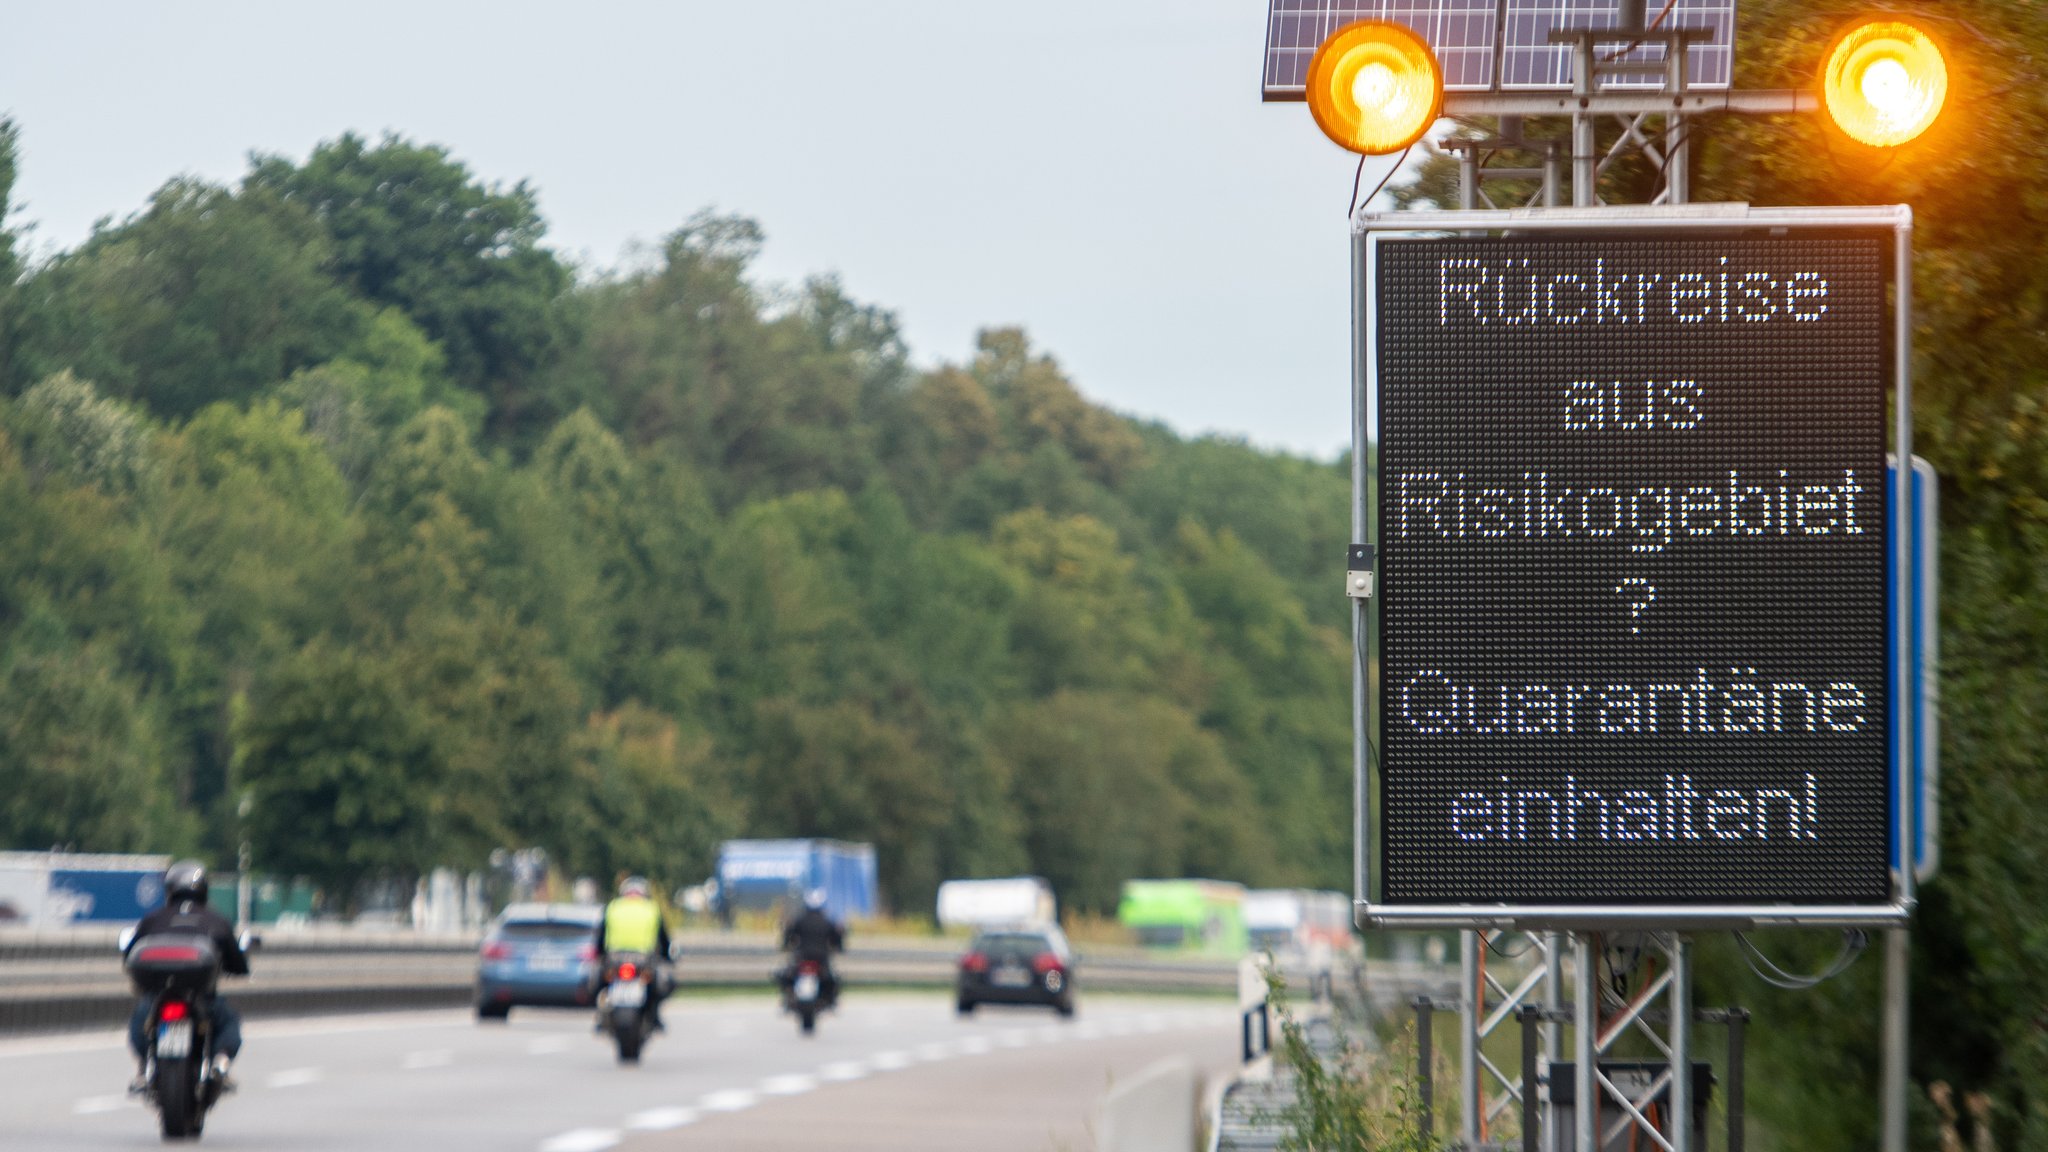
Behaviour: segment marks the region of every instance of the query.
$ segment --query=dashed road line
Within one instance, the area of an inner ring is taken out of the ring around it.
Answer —
[[[734,1089],[710,1093],[699,1100],[698,1107],[700,1111],[711,1112],[738,1112],[753,1107],[758,1101],[756,1094],[745,1090]]]
[[[602,1152],[617,1145],[623,1135],[619,1130],[590,1128],[573,1130],[548,1139],[539,1145],[539,1152]]]
[[[645,1110],[628,1117],[625,1123],[627,1129],[635,1131],[665,1131],[694,1123],[698,1117],[697,1110],[681,1107],[666,1107]]]
[[[757,1089],[761,1095],[774,1096],[791,1096],[806,1093],[816,1088],[819,1082],[814,1076],[801,1074],[793,1074],[766,1078]]]
[[[730,1089],[707,1093],[692,1107],[651,1108],[628,1116],[621,1129],[585,1128],[559,1134],[540,1145],[540,1152],[602,1152],[619,1144],[625,1131],[661,1131],[696,1123],[706,1114],[735,1113],[754,1107],[765,1097],[788,1097],[809,1092],[824,1084],[858,1080],[875,1073],[902,1070],[921,1062],[939,1062],[959,1056],[987,1054],[999,1048],[1013,1050],[1040,1043],[1119,1037],[1211,1024],[1222,1017],[1189,1009],[1178,1013],[1115,1014],[1078,1025],[1055,1024],[1029,1028],[1018,1027],[880,1052],[865,1059],[826,1063],[813,1074],[790,1074],[767,1077],[754,1090]],[[556,1036],[536,1040],[528,1045],[529,1053],[540,1055],[566,1050],[571,1038]],[[320,1076],[317,1068],[273,1075],[272,1086],[310,1082]],[[407,1058],[408,1068],[417,1059],[441,1058],[417,1066],[439,1066],[453,1055],[435,1051],[415,1053]],[[728,1020],[717,1031],[727,1039],[746,1032],[745,1024]],[[115,1096],[80,1101],[80,1109],[97,1100],[126,1101]]]
[[[316,1083],[324,1077],[322,1071],[318,1066],[281,1071],[270,1075],[265,1082],[268,1087],[275,1089],[298,1087]]]
[[[139,1107],[140,1103],[138,1099],[123,1094],[87,1097],[79,1100],[73,1105],[73,1113],[79,1115],[94,1115],[118,1111],[128,1107]]]
[[[432,1049],[412,1052],[406,1055],[401,1064],[401,1069],[409,1071],[446,1067],[453,1062],[453,1051],[446,1049]]]

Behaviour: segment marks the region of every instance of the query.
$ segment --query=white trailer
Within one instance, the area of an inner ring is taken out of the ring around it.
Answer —
[[[977,929],[1007,927],[1032,927],[1057,924],[1056,901],[1049,882],[1036,876],[1008,878],[946,881],[940,885],[937,897],[937,918],[942,928],[965,927]]]

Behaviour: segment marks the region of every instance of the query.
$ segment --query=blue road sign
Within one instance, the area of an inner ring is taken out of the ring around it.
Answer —
[[[1897,690],[1894,662],[1894,714],[1891,721],[1891,758],[1894,782],[1901,751],[1897,708],[1913,707],[1914,754],[1911,761],[1911,803],[1892,803],[1899,827],[1894,830],[1891,858],[1895,869],[1900,866],[1900,841],[1913,842],[1915,878],[1923,881],[1934,875],[1939,863],[1938,818],[1939,743],[1938,706],[1938,481],[1931,464],[1916,455],[1912,460],[1911,557],[1912,629],[1906,663],[1912,681],[1903,693]],[[1888,475],[1888,499],[1897,500],[1897,467],[1893,462]],[[1896,589],[1896,565],[1887,563],[1888,579]],[[1895,653],[1900,643],[1895,620],[1890,641]]]

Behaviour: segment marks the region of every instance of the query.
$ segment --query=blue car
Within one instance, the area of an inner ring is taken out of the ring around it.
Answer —
[[[596,982],[595,932],[603,911],[596,906],[564,904],[516,904],[508,907],[493,923],[480,948],[476,1000],[478,1018],[503,1021],[514,1006],[584,1007],[592,1004]]]

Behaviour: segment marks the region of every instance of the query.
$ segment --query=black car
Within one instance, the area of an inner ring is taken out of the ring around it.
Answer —
[[[1057,927],[987,930],[976,935],[959,964],[957,1011],[965,1016],[984,1003],[1048,1005],[1069,1018],[1075,1011],[1074,956],[1066,940]]]

